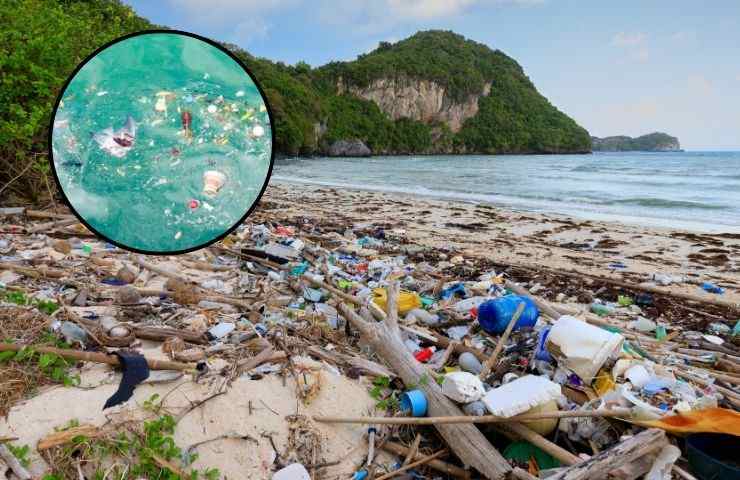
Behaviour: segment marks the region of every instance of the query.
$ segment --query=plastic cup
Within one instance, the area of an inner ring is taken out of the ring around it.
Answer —
[[[400,398],[401,410],[410,412],[413,417],[422,417],[426,415],[428,404],[425,394],[420,390],[412,390],[403,393]]]
[[[217,171],[206,171],[203,175],[203,179],[204,183],[203,192],[206,196],[212,197],[216,195],[226,182],[226,175],[221,172]]]

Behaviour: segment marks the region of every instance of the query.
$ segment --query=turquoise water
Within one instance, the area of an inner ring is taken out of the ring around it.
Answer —
[[[276,160],[273,181],[310,183],[343,187],[405,193],[462,201],[483,202],[521,210],[561,214],[582,218],[701,231],[740,233],[740,152],[677,152],[673,153],[611,153],[587,155],[509,156],[437,156],[377,157],[365,159],[325,158]]]
[[[198,247],[218,237],[238,222],[255,202],[269,172],[272,145],[269,120],[264,101],[252,79],[229,55],[205,42],[185,35],[157,33],[128,38],[105,49],[79,71],[63,93],[62,101],[54,119],[53,142],[54,163],[63,191],[76,211],[97,231],[115,242],[134,249],[153,252],[170,252]],[[214,196],[204,193],[204,174],[214,170],[226,180]]]

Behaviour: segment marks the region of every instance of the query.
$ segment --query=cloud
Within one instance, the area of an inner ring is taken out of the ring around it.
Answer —
[[[679,43],[686,43],[695,41],[697,37],[696,31],[692,30],[682,30],[674,33],[669,37],[672,42]]]
[[[687,81],[688,87],[693,94],[702,95],[706,96],[712,94],[714,91],[714,87],[713,83],[702,74],[693,74],[688,77]]]
[[[647,35],[642,32],[635,32],[631,33],[622,31],[615,34],[612,38],[610,44],[615,47],[625,50],[627,53],[629,58],[640,63],[644,63],[648,61],[650,57],[650,52],[647,43]]]
[[[635,47],[639,46],[644,45],[647,39],[647,35],[641,32],[631,33],[623,32],[619,32],[615,34],[611,41],[611,46],[622,47]]]
[[[240,22],[236,25],[231,36],[230,41],[235,44],[240,45],[246,45],[257,39],[265,38],[270,28],[270,26],[261,17],[255,16]]]
[[[476,2],[476,0],[385,0],[390,11],[390,14],[402,19],[423,20],[459,14]]]
[[[654,99],[645,99],[634,102],[621,104],[615,104],[611,105],[606,108],[607,114],[617,118],[626,118],[635,121],[650,119],[656,117],[660,110],[660,104]]]
[[[649,51],[647,47],[642,47],[638,49],[637,49],[632,53],[631,57],[639,62],[644,63],[648,61],[650,56]]]
[[[399,25],[413,24],[436,19],[447,19],[466,14],[476,7],[530,7],[545,3],[549,0],[341,0],[313,0],[315,5],[318,5],[319,20],[323,23],[330,25],[353,25],[356,32],[364,34],[375,34],[389,30]]]

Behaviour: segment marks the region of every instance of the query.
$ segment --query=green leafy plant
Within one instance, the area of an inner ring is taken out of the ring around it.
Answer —
[[[0,352],[0,363],[8,361],[12,361],[24,363],[35,363],[37,367],[43,374],[57,383],[61,383],[66,386],[78,385],[81,378],[77,375],[71,376],[68,371],[70,367],[70,363],[61,356],[51,353],[39,353],[32,347],[25,347],[18,351],[8,351]]]
[[[26,468],[30,466],[30,460],[28,456],[30,452],[30,447],[27,445],[20,446],[16,446],[10,443],[5,444],[11,452],[18,460],[22,466],[26,467]]]

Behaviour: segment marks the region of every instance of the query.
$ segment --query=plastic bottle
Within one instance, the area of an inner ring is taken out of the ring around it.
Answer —
[[[720,295],[724,293],[724,289],[713,283],[709,282],[705,282],[702,284],[702,288],[706,291],[710,293],[720,294]]]
[[[612,309],[608,307],[605,305],[598,303],[592,303],[590,307],[591,311],[596,314],[603,317],[608,315],[612,313]]]
[[[482,368],[482,364],[475,355],[469,352],[464,352],[460,354],[458,359],[458,363],[460,367],[463,371],[469,372],[477,375],[481,372]]]
[[[509,295],[482,303],[478,308],[478,320],[482,328],[488,333],[497,335],[503,333],[516,311],[520,303],[525,302],[525,308],[519,319],[514,326],[514,330],[526,327],[530,327],[534,326],[539,316],[539,310],[536,305],[530,298],[516,295]]]

